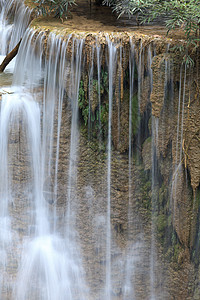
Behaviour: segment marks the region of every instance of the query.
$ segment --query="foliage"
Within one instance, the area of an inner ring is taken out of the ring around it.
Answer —
[[[102,3],[106,5],[112,6],[113,10],[113,11],[117,12],[117,13],[119,17],[124,14],[128,14],[130,16],[135,14],[142,13],[143,14],[145,7],[145,1],[137,0],[106,0]]]
[[[94,136],[100,135],[105,138],[108,128],[107,130],[108,122],[108,116],[109,106],[106,102],[102,100],[100,107],[99,104],[93,113],[90,106],[89,108],[88,94],[85,92],[83,80],[80,81],[79,92],[79,96],[78,100],[80,112],[85,126],[89,124],[89,122],[92,127],[89,129],[92,130]],[[102,70],[100,88],[100,93],[103,97],[108,94],[108,73]],[[98,94],[99,87],[98,86],[98,80],[94,79],[93,80],[93,89],[94,93]]]
[[[109,106],[108,103],[104,103],[101,105],[100,112],[100,117],[101,127],[104,128],[106,127],[106,130],[103,131],[107,131],[108,119]]]
[[[119,17],[124,14],[133,15],[137,15],[137,20],[138,18],[140,24],[148,23],[154,20],[160,16],[165,22],[166,27],[168,31],[178,28],[181,28],[185,33],[187,44],[184,50],[185,52],[184,59],[187,64],[190,65],[192,64],[192,60],[188,54],[188,49],[192,47],[194,51],[194,49],[199,46],[200,24],[200,0],[160,0],[105,0],[103,4],[111,5],[114,11],[118,13]]]
[[[44,16],[54,16],[52,17],[63,19],[61,18],[66,17],[69,7],[75,4],[75,0],[36,0],[34,1],[37,5],[38,6],[34,9],[40,12],[38,13]]]
[[[87,125],[89,112],[89,105],[87,100],[86,99],[85,94],[83,81],[82,80],[80,81],[79,92],[78,101],[79,107],[81,111],[84,121],[85,125]]]
[[[169,30],[179,27],[183,27],[188,38],[198,29],[200,22],[200,0],[170,0],[172,1],[164,0],[105,0],[104,3],[113,7],[113,11],[116,11],[120,16],[123,14],[127,14],[130,16],[140,12],[141,16],[141,23],[145,22],[149,22],[153,20],[159,16],[166,17],[166,25]]]
[[[185,33],[187,43],[186,50],[191,46],[196,48],[198,45],[199,37],[200,15],[200,0],[189,0],[191,1],[183,0],[161,1],[155,0],[151,1],[147,1],[147,10],[149,15],[148,17],[147,12],[143,15],[145,16],[144,21],[150,21],[154,19],[159,16],[168,16],[165,22],[167,27],[168,31],[178,28],[182,28]],[[191,63],[188,60],[188,55],[185,55],[185,62]]]

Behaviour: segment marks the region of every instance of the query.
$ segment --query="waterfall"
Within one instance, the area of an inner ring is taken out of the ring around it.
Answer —
[[[157,155],[156,148],[158,145],[158,137],[159,119],[153,117],[152,122],[152,143],[151,148],[152,154],[152,218],[151,223],[152,221],[151,228],[151,241],[150,262],[150,286],[151,300],[155,300],[156,298],[155,291],[156,263],[157,258],[156,255],[155,234],[156,227],[155,226],[154,215],[156,214],[157,208],[157,195],[156,191],[157,179],[158,179],[157,174]]]
[[[132,150],[133,152],[132,145],[132,137],[133,133],[132,124],[132,108],[133,110],[132,104],[134,93],[134,88],[135,60],[135,45],[130,41],[131,45],[129,61],[129,69],[130,83],[129,104],[129,164],[128,162],[129,171],[128,169],[129,175],[129,192],[128,213],[128,222],[129,226],[128,230],[129,230],[128,234],[131,238],[131,225],[134,225],[131,221],[131,211],[133,208],[131,204],[132,202],[132,165],[133,155]],[[125,288],[124,299],[131,299],[131,296],[134,300],[135,298],[134,283],[131,281],[133,275],[134,277],[134,272],[133,268],[135,255],[134,246],[136,246],[134,244],[130,246],[132,247],[127,247],[126,269]],[[133,253],[131,252],[134,251]]]
[[[8,151],[10,129],[14,128],[22,131],[22,136],[26,136],[28,156],[30,158],[27,162],[31,169],[28,193],[28,201],[26,205],[28,212],[26,224],[28,233],[23,236],[21,247],[21,255],[18,259],[19,270],[13,294],[13,299],[66,299],[67,294],[69,299],[85,299],[80,289],[83,285],[83,275],[80,275],[81,263],[79,258],[79,265],[72,261],[78,254],[78,250],[69,239],[72,235],[67,232],[73,228],[68,228],[62,238],[57,231],[57,213],[56,206],[52,209],[51,204],[55,203],[57,192],[57,178],[59,154],[59,140],[61,124],[64,89],[66,82],[66,50],[69,42],[63,42],[54,35],[50,35],[47,44],[49,51],[49,56],[44,62],[42,45],[44,37],[43,33],[37,33],[28,29],[25,34],[19,52],[18,58],[15,67],[13,83],[16,87],[12,88],[12,94],[3,96],[1,107],[1,139],[0,144],[2,164],[1,184],[2,226],[1,237],[3,264],[4,273],[11,263],[6,258],[6,254],[12,246],[11,222],[8,210],[10,203],[16,203],[16,207],[21,206],[15,201],[21,201],[12,188],[13,175],[8,167],[13,154]],[[72,107],[72,130],[69,178],[75,177],[72,165],[76,159],[75,149],[77,142],[77,118],[78,108],[77,104],[80,76],[82,41],[72,40],[76,48],[69,67],[72,72],[68,83],[69,97]],[[1,292],[3,296],[10,282],[5,283],[5,276],[1,281]],[[54,152],[53,137],[57,136],[56,149]],[[17,16],[20,22],[23,19],[18,12]],[[69,191],[72,187],[72,182],[69,181]],[[80,54],[80,61],[74,59]],[[50,182],[54,181],[53,188]],[[44,92],[41,95],[41,87]],[[24,146],[19,144],[20,149]],[[18,25],[18,20],[16,24],[15,29]],[[22,34],[22,30],[17,33]],[[6,44],[5,39],[2,43]],[[20,25],[24,26],[22,21]]]
[[[101,47],[102,46],[98,45],[98,41],[96,41],[96,48],[97,64],[97,68],[98,80],[97,78],[98,82],[98,97],[99,113],[99,117],[98,115],[99,121],[99,135],[100,137],[99,142],[101,147],[101,134],[102,136],[101,131]]]
[[[111,274],[111,155],[112,155],[111,151],[112,151],[111,147],[112,131],[111,127],[112,119],[112,112],[113,90],[113,78],[115,70],[114,68],[116,64],[115,65],[116,55],[116,47],[108,38],[109,63],[109,106],[108,127],[108,151],[107,172],[107,192],[108,196],[107,203],[107,223],[106,244],[106,297],[108,300],[111,299],[111,291],[112,287]]]
[[[6,198],[12,198],[7,202],[1,202],[5,204],[4,215],[4,237],[6,231],[8,239],[2,249],[6,256],[8,247],[13,248],[18,244],[19,252],[17,259],[18,270],[15,274],[15,281],[10,283],[10,287],[13,299],[67,299],[87,299],[90,292],[87,283],[85,271],[83,267],[85,258],[81,253],[81,237],[78,230],[80,221],[78,215],[80,201],[78,193],[79,155],[79,148],[80,136],[78,118],[78,101],[81,76],[84,40],[70,36],[64,41],[53,34],[49,34],[46,45],[49,55],[45,56],[43,45],[46,38],[45,33],[27,29],[20,47],[14,70],[12,93],[4,96],[2,104],[2,124],[9,124],[9,115],[3,108],[4,103],[12,103],[11,109],[19,119],[14,118],[15,129],[20,131],[24,137],[22,146],[20,139],[19,146],[20,150],[27,144],[27,155],[26,159],[28,179],[25,190],[23,184],[19,186],[19,195],[13,194],[12,189],[8,186],[11,173],[7,167],[8,163],[4,156],[8,155],[8,141],[2,139],[3,151],[2,158],[4,162],[2,188],[9,192]],[[117,61],[118,57],[122,67],[122,46],[118,48],[107,36],[108,53],[108,77],[109,91],[108,95],[109,105],[108,115],[107,166],[106,183],[107,191],[105,215],[101,215],[101,207],[97,213],[99,220],[95,226],[97,236],[101,230],[101,226],[105,232],[101,242],[105,241],[105,251],[103,255],[105,262],[105,269],[102,273],[105,286],[101,286],[98,292],[99,298],[112,299],[112,293],[118,291],[120,282],[114,272],[121,272],[124,284],[123,291],[125,299],[131,299],[134,289],[133,285],[135,265],[140,261],[141,249],[144,245],[136,239],[130,234],[126,253],[122,254],[112,235],[112,217],[111,213],[112,191],[112,123],[114,94],[115,90],[114,85],[116,79]],[[131,84],[129,98],[129,162],[128,181],[129,189],[128,220],[130,233],[137,224],[132,221],[132,184],[131,180],[132,156],[132,100],[134,93],[134,70],[135,66],[134,57],[134,45],[132,45],[129,70]],[[65,191],[62,214],[58,203],[60,195],[60,152],[65,145],[61,144],[60,138],[63,134],[63,112],[69,114],[70,131],[68,153],[68,170],[63,176]],[[92,92],[94,76],[97,70],[99,114],[101,111],[101,97],[100,93],[101,75],[100,46],[97,50],[97,60],[95,65],[94,47],[92,53],[89,76],[89,98],[92,103]],[[24,205],[23,212],[18,215],[23,220],[25,215],[24,225],[19,225],[22,232],[18,237],[17,217],[14,217],[16,237],[13,241],[11,224],[14,212],[10,213],[7,208],[12,200],[15,204],[18,211]],[[11,263],[4,258],[4,271]],[[121,96],[122,92],[120,80],[119,90]],[[113,260],[113,253],[119,256]],[[22,193],[26,206],[21,200]],[[16,109],[16,105],[19,101],[19,110]],[[118,76],[122,77],[122,68]],[[102,258],[102,252],[99,258],[100,262]],[[11,160],[13,154],[9,154]],[[90,197],[88,189],[87,197]],[[5,135],[3,128],[1,132]]]
[[[91,120],[92,122],[91,117],[92,108],[93,100],[93,89],[94,91],[93,82],[94,65],[94,47],[93,45],[92,50],[90,61],[89,73],[88,77],[89,75],[89,87],[88,85],[89,93],[89,104],[88,121],[88,135],[90,139],[89,133],[90,135]]]
[[[71,130],[70,154],[69,168],[68,183],[68,199],[67,218],[67,222],[68,226],[70,226],[71,219],[74,214],[75,217],[75,211],[72,210],[72,204],[74,209],[76,208],[73,203],[76,198],[77,174],[78,145],[79,136],[78,129],[78,102],[79,86],[81,73],[82,51],[83,44],[83,40],[76,40],[76,38],[73,42],[71,62],[71,83],[70,87],[69,96],[71,100],[72,111]],[[67,234],[69,234],[69,227]]]
[[[141,101],[141,97],[142,85],[142,66],[143,68],[142,62],[143,52],[143,48],[142,39],[140,43],[139,54],[138,70],[138,96],[139,108],[138,108],[140,112]]]
[[[1,0],[0,5],[2,9],[0,13],[0,53],[1,55],[5,55],[12,50],[23,36],[30,22],[30,17],[31,13],[30,9],[25,6],[21,1],[5,0],[6,1]],[[10,24],[8,20],[10,19],[11,14],[15,15],[13,24]]]
[[[185,109],[186,87],[186,83],[187,69],[186,64],[182,64],[180,68],[179,90],[178,97],[178,113],[176,135],[176,139],[175,158],[173,174],[171,190],[171,195],[170,199],[171,201],[171,207],[173,215],[173,222],[175,225],[175,220],[177,217],[177,203],[178,199],[177,192],[179,187],[181,183],[181,179],[183,176],[183,146],[184,148],[183,141],[183,135],[184,121],[185,115],[184,117]],[[182,79],[183,76],[183,81]]]
[[[63,65],[65,58],[66,48],[68,44],[55,37],[54,35],[50,35],[48,41],[47,46],[49,50],[49,56],[43,65],[41,58],[40,51],[38,58],[36,54],[32,53],[33,57],[36,55],[36,60],[39,65],[41,75],[36,78],[37,82],[31,81],[34,86],[38,83],[38,78],[43,81],[44,86],[43,103],[41,107],[43,114],[41,149],[41,158],[37,186],[39,189],[35,202],[36,208],[36,229],[35,238],[28,243],[24,242],[21,266],[16,285],[18,299],[29,299],[32,294],[38,299],[65,299],[67,294],[69,299],[79,298],[85,299],[81,289],[83,285],[81,271],[81,261],[78,266],[74,260],[78,251],[73,244],[73,228],[69,226],[72,212],[70,208],[75,181],[76,172],[74,168],[76,163],[77,127],[77,107],[78,89],[80,77],[80,69],[81,55],[79,60],[74,63],[74,56],[72,56],[71,65],[71,73],[69,85],[69,96],[72,107],[70,159],[69,173],[67,225],[66,232],[62,238],[60,236],[57,231],[56,218],[57,220],[56,209],[52,211],[48,204],[54,204],[56,200],[56,186],[51,187],[51,182],[57,183],[57,172],[52,174],[52,170],[58,170],[59,148],[59,140],[62,110],[62,104],[64,92],[64,81],[63,83],[65,69]],[[81,52],[82,42],[77,44],[76,52],[73,50],[77,58]],[[53,140],[56,133],[57,135],[56,150],[54,150]],[[45,182],[45,194],[43,191],[43,186]],[[30,62],[31,53],[27,56]],[[24,288],[24,282],[27,282],[25,291]],[[31,52],[33,48],[27,46]],[[74,47],[77,40],[73,41]],[[59,82],[59,90],[56,83]],[[28,43],[32,42],[30,37]],[[35,46],[38,44],[36,38]],[[19,55],[19,61],[21,60],[20,55],[23,51]],[[28,88],[29,86],[30,80],[28,80]],[[52,219],[53,224],[49,223]],[[38,148],[40,143],[37,143]],[[18,68],[20,63],[18,62]]]
[[[153,76],[154,55],[161,50],[151,40],[143,39],[131,33],[116,33],[91,35],[71,33],[63,37],[45,30],[28,28],[32,12],[19,1],[4,0],[0,1],[0,48],[1,60],[22,39],[17,56],[7,68],[4,74],[0,74],[0,252],[0,299],[33,300],[106,300],[169,299],[168,288],[171,278],[164,275],[162,257],[157,240],[157,218],[159,214],[158,207],[162,201],[162,185],[166,185],[163,168],[159,164],[165,157],[167,151],[164,147],[171,149],[172,132],[169,138],[170,142],[164,146],[165,123],[166,113],[174,114],[174,81],[171,61],[166,54],[161,59],[162,99],[158,98],[157,108],[150,100],[155,82]],[[178,115],[175,133],[175,152],[174,165],[169,167],[169,178],[173,172],[171,190],[171,207],[176,195],[176,187],[182,164],[184,135],[185,111],[187,97],[186,66],[182,65],[180,70],[177,107]],[[166,278],[167,286],[162,289]]]

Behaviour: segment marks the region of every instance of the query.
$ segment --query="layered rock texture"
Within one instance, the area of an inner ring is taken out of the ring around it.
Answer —
[[[89,155],[91,159],[96,151],[94,160],[99,160],[101,166],[107,162],[100,160],[100,153],[105,151],[108,131],[109,93],[109,41],[115,46],[117,54],[113,74],[112,140],[113,148],[113,160],[116,154],[122,165],[118,168],[128,171],[128,154],[130,149],[137,162],[133,168],[137,170],[131,181],[133,185],[140,186],[137,204],[143,215],[144,219],[139,221],[145,224],[146,220],[152,224],[156,238],[159,256],[159,260],[163,260],[166,268],[162,284],[166,281],[167,291],[160,294],[159,299],[193,299],[193,294],[198,295],[198,290],[192,283],[196,275],[194,269],[198,264],[195,252],[196,243],[198,245],[199,201],[200,162],[199,155],[200,140],[199,103],[199,87],[198,62],[197,55],[193,53],[194,66],[190,67],[184,63],[181,53],[174,51],[173,47],[178,42],[163,38],[127,32],[123,33],[74,33],[70,36],[63,34],[62,39],[68,41],[68,56],[70,60],[74,39],[84,39],[82,62],[82,72],[79,93],[80,122],[83,142],[80,146],[82,154],[80,162],[80,170],[89,181],[88,176],[99,173],[100,166],[96,167],[86,159],[89,145],[94,149],[94,153]],[[120,236],[118,242],[123,246],[128,224],[127,216],[128,182],[124,183],[116,173],[112,180],[113,198],[112,208],[113,212],[113,226]],[[42,27],[35,32],[35,39],[44,30],[44,42],[52,31]],[[48,44],[44,43],[44,55],[48,56]],[[66,80],[70,73],[66,66]],[[151,230],[146,229],[147,235],[151,236]],[[80,178],[80,191],[84,190]],[[134,68],[130,72],[132,58]],[[113,161],[113,176],[116,165]],[[93,186],[92,191],[100,194]],[[146,294],[139,295],[146,300]],[[99,174],[97,178],[102,178],[103,174]],[[115,293],[120,297],[120,291]],[[136,186],[133,193],[137,193]],[[132,91],[130,87],[132,79]],[[132,130],[130,135],[130,125]]]
[[[45,61],[50,57],[55,62],[61,59],[61,54],[56,52],[49,41],[55,34],[60,34],[60,43],[67,43],[66,61],[63,62],[65,70],[64,75],[65,89],[60,133],[57,187],[58,194],[56,202],[49,200],[49,205],[56,208],[60,217],[57,224],[63,232],[62,217],[66,212],[68,182],[70,176],[68,172],[69,166],[72,109],[71,88],[67,83],[71,77],[72,56],[77,49],[78,41],[83,40],[80,83],[78,94],[79,117],[78,122],[79,139],[77,147],[78,157],[76,164],[77,178],[72,205],[76,210],[75,226],[81,238],[81,247],[83,254],[83,264],[91,290],[91,299],[100,299],[101,289],[105,282],[106,232],[107,184],[107,170],[109,122],[110,102],[112,97],[111,131],[112,150],[111,165],[111,229],[112,233],[111,252],[113,279],[112,293],[114,299],[123,299],[123,280],[125,271],[120,272],[120,263],[125,266],[125,257],[134,252],[134,262],[132,266],[134,275],[131,280],[135,290],[135,299],[148,299],[155,293],[157,299],[200,299],[199,278],[199,243],[200,159],[200,117],[199,90],[200,82],[198,53],[190,53],[195,65],[191,66],[184,63],[182,54],[174,49],[174,45],[185,41],[176,41],[165,37],[133,32],[132,30],[111,32],[114,28],[110,26],[108,32],[92,32],[79,31],[75,28],[67,28],[62,24],[56,29],[48,23],[43,24],[41,19],[33,22],[31,35],[33,51]],[[21,177],[13,175],[13,181],[25,182],[27,163],[22,158],[16,131],[8,142],[15,145],[17,149],[14,163],[19,165],[16,169],[24,168]],[[55,168],[46,180],[46,186],[54,186]],[[57,135],[53,142],[54,161],[56,158],[56,149]],[[115,56],[111,67],[111,55]],[[24,227],[16,223],[22,232]],[[19,139],[27,139],[22,134]]]

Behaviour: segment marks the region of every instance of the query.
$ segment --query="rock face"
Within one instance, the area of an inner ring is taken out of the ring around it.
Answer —
[[[179,261],[184,267],[184,262],[190,261],[194,251],[199,228],[196,227],[199,211],[197,201],[197,197],[199,186],[199,173],[200,167],[198,154],[200,145],[199,140],[199,95],[198,88],[199,84],[198,65],[198,57],[193,57],[195,64],[192,70],[184,64],[180,63],[181,57],[175,53],[167,53],[169,54],[160,55],[154,59],[152,66],[153,72],[153,90],[151,95],[152,113],[156,118],[158,124],[154,128],[155,134],[157,138],[156,143],[156,148],[157,158],[161,166],[161,173],[165,182],[171,187],[171,194],[170,209],[173,227],[182,246],[181,252],[185,254],[179,254]],[[170,158],[170,164],[163,170],[162,165]],[[190,262],[191,266],[194,264]]]
[[[72,163],[72,169],[75,168],[77,178],[70,178],[70,154],[72,110],[71,87],[66,84],[62,115],[60,134],[57,182],[57,199],[49,199],[50,210],[55,208],[58,212],[58,230],[63,234],[65,227],[62,222],[69,206],[68,200],[71,199],[71,209],[75,215],[72,223],[77,231],[76,239],[80,241],[83,260],[83,265],[90,290],[91,299],[101,299],[106,278],[107,238],[105,233],[108,229],[107,211],[108,203],[108,157],[107,148],[109,113],[111,109],[108,99],[112,98],[111,133],[112,150],[110,179],[111,183],[110,193],[111,197],[110,207],[111,239],[112,291],[113,299],[125,299],[125,287],[130,288],[134,299],[148,299],[156,294],[156,299],[199,299],[199,260],[198,256],[199,242],[199,220],[200,146],[199,61],[193,53],[195,65],[192,69],[183,64],[181,54],[173,51],[174,41],[132,32],[100,33],[69,32],[65,28],[61,28],[61,40],[67,42],[64,82],[69,82],[71,74],[70,64],[72,55],[76,50],[75,41],[82,39],[84,45],[82,54],[80,83],[78,97],[79,114],[78,125],[77,161]],[[16,154],[10,164],[10,168],[16,165],[12,180],[18,187],[17,193],[21,199],[20,193],[27,179],[33,175],[29,172],[28,159],[30,148],[22,156],[22,149],[27,139],[20,127],[20,138],[15,131],[9,141],[9,151]],[[48,25],[39,27],[35,22],[35,34],[31,34],[35,53],[41,52],[41,59],[50,58],[55,61],[59,56],[56,51],[52,54],[49,41],[52,35]],[[23,236],[23,231],[28,231],[29,224],[20,224],[16,215],[27,215],[23,200],[17,204],[14,212],[15,226]],[[53,192],[55,179],[55,168],[45,181],[44,186],[50,186]],[[53,141],[53,160],[58,159],[56,155],[57,135]],[[109,63],[111,55],[115,56],[112,67],[112,85],[110,80],[111,67]],[[109,87],[112,92],[110,96]]]
[[[111,175],[111,219],[113,238],[113,261],[116,268],[114,272],[119,273],[117,257],[129,244],[129,233],[136,243],[141,239],[141,231],[144,243],[138,251],[139,255],[147,258],[146,267],[137,270],[138,275],[134,284],[137,299],[148,299],[151,290],[140,290],[142,280],[148,282],[149,278],[143,275],[151,269],[151,250],[152,236],[156,236],[158,257],[155,273],[157,281],[160,275],[161,281],[157,286],[166,283],[166,289],[162,291],[156,288],[157,299],[193,299],[193,295],[198,295],[198,285],[193,286],[192,281],[195,277],[194,262],[199,263],[195,253],[195,248],[198,243],[198,233],[199,213],[198,194],[200,178],[200,164],[199,153],[200,141],[198,61],[194,55],[195,66],[193,71],[182,63],[182,56],[172,50],[167,50],[168,40],[127,33],[119,33],[108,35],[99,33],[97,37],[95,34],[75,34],[69,40],[68,55],[70,59],[74,39],[84,38],[81,81],[79,91],[80,133],[77,196],[78,216],[77,224],[82,240],[82,246],[84,253],[84,262],[94,295],[99,293],[98,283],[104,280],[104,266],[98,267],[104,263],[106,242],[103,236],[106,201],[106,186],[107,166],[106,153],[108,130],[109,100],[109,40],[114,46],[117,54],[113,70],[112,117],[112,143],[113,149]],[[63,122],[61,130],[59,172],[59,190],[58,205],[60,210],[64,204],[66,187],[69,148],[70,116],[63,114]],[[121,282],[115,281],[113,292],[118,300],[122,298]],[[48,57],[48,45],[44,42],[44,54]],[[97,242],[95,238],[97,226],[101,233]],[[140,223],[144,231],[134,230]],[[44,41],[48,39],[49,31],[44,32]],[[93,264],[98,268],[98,276],[95,275]],[[164,273],[160,269],[164,262]],[[65,75],[70,77],[70,69]],[[68,122],[68,130],[64,129]],[[138,211],[138,216],[133,212]],[[87,218],[88,222],[83,221]]]

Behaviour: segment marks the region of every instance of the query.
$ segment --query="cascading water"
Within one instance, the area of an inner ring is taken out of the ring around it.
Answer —
[[[88,121],[88,132],[90,132],[91,120],[91,114],[93,99],[93,80],[94,64],[94,47],[92,47],[92,51],[90,61],[89,78],[89,104]]]
[[[57,233],[56,214],[56,209],[51,209],[50,204],[55,204],[56,198],[56,186],[51,187],[51,182],[57,183],[57,172],[52,174],[52,170],[58,170],[58,163],[59,139],[61,122],[63,91],[64,93],[64,82],[62,83],[64,76],[65,69],[63,65],[67,44],[61,41],[51,34],[48,41],[49,57],[43,66],[40,54],[37,58],[38,69],[42,74],[36,77],[36,84],[33,79],[27,81],[30,89],[37,88],[38,78],[44,78],[44,88],[43,103],[41,107],[43,112],[42,135],[41,145],[37,141],[37,150],[41,153],[38,168],[36,163],[34,164],[37,174],[37,181],[36,186],[38,190],[34,195],[35,209],[36,218],[35,225],[35,238],[31,240],[28,244],[25,242],[19,274],[16,284],[17,295],[18,299],[28,299],[32,297],[35,299],[66,299],[66,294],[69,299],[83,299],[86,297],[82,293],[83,280],[81,274],[81,263],[78,259],[78,251],[72,239],[74,235],[72,227],[68,225],[71,221],[70,218],[73,213],[70,209],[70,204],[72,200],[71,188],[74,189],[72,177],[76,176],[73,168],[76,158],[76,147],[77,139],[76,135],[77,113],[77,95],[80,73],[80,62],[75,65],[73,57],[70,64],[71,74],[69,82],[69,96],[72,102],[72,132],[69,169],[69,182],[68,191],[70,191],[68,202],[67,223],[67,231],[63,233],[62,237]],[[27,59],[35,61],[35,54],[31,47],[26,46],[32,52],[27,55]],[[55,134],[57,137],[56,148],[53,144]],[[77,44],[77,56],[81,53]],[[57,80],[59,80],[60,88],[57,90]],[[24,288],[24,282],[27,282],[25,290]],[[37,151],[33,151],[34,158]],[[76,255],[77,262],[73,261]],[[45,182],[45,194],[43,192]],[[28,43],[32,42],[30,37]],[[36,40],[35,47],[37,46],[37,38]],[[26,61],[23,65],[26,67]],[[23,73],[26,74],[25,68]],[[40,137],[40,129],[38,133]],[[16,65],[19,66],[20,62]],[[30,86],[31,81],[32,88]]]
[[[98,43],[98,41],[96,41],[96,48],[97,64],[97,68],[98,80],[97,78],[98,84],[98,97],[99,113],[99,131],[100,139],[99,137],[100,144],[101,146],[101,81],[100,83],[101,76],[100,78],[101,72],[101,47]]]
[[[31,11],[20,1],[6,0],[8,1],[1,1],[0,4],[1,9],[0,18],[0,51],[1,55],[5,55],[12,50],[23,36],[25,31],[28,26],[29,22],[30,24],[30,19]],[[8,21],[9,17],[11,14],[15,14],[14,23],[9,25]]]
[[[131,203],[133,202],[131,201],[132,195],[132,162],[133,158],[132,153],[132,111],[132,103],[134,95],[134,88],[135,60],[135,45],[130,41],[131,45],[129,61],[129,68],[130,84],[129,105],[129,193],[128,214],[128,222],[129,226],[128,230],[128,234],[130,237],[131,228],[132,224],[131,219],[131,210],[133,209]],[[132,245],[127,247],[126,275],[125,279],[124,290],[124,299],[131,299],[132,296],[133,300],[135,297],[134,284],[131,279],[134,274],[134,263],[135,253],[134,249],[135,245],[134,244]],[[133,255],[132,250],[133,251],[134,251],[134,258]]]
[[[12,195],[16,208],[19,212],[22,206],[20,193],[22,193],[26,204],[20,216],[24,223],[21,234],[12,241],[11,228],[11,222],[17,223],[17,219],[11,216],[16,212],[8,212],[8,202],[3,202],[5,206],[3,213],[4,225],[2,239],[2,253],[8,253],[8,247],[18,247],[20,253],[17,257],[18,270],[14,285],[11,280],[10,287],[13,292],[13,299],[67,299],[83,299],[88,299],[89,290],[87,288],[79,248],[80,238],[76,228],[78,203],[77,188],[77,172],[79,136],[78,129],[78,96],[81,71],[83,40],[78,40],[70,37],[66,43],[50,34],[47,45],[48,49],[48,58],[43,60],[42,47],[44,35],[31,30],[27,30],[20,48],[14,75],[14,85],[18,87],[13,89],[13,94],[4,96],[2,104],[2,124],[10,124],[9,114],[3,109],[3,103],[11,102],[11,109],[18,119],[13,119],[13,125],[20,130],[25,137],[24,145],[19,144],[19,148],[27,147],[26,164],[31,168],[27,172],[28,181],[25,190],[23,183],[19,188],[19,195]],[[99,298],[112,299],[112,290],[116,290],[116,279],[113,275],[113,269],[119,269],[122,258],[126,270],[126,289],[124,299],[131,299],[132,290],[126,290],[132,283],[133,271],[129,264],[135,265],[134,257],[138,256],[139,247],[136,242],[123,257],[115,261],[114,266],[112,261],[113,241],[111,223],[111,174],[112,170],[111,159],[111,141],[112,135],[111,124],[112,116],[113,86],[116,70],[117,48],[108,38],[108,46],[109,100],[108,148],[107,171],[107,197],[106,220],[106,230],[104,260],[105,258],[105,293],[101,288]],[[68,169],[68,176],[66,173],[67,189],[67,197],[66,216],[58,214],[59,209],[56,205],[59,193],[58,181],[60,144],[59,139],[62,129],[62,116],[64,88],[65,86],[69,104],[72,110],[71,119],[71,128]],[[5,164],[2,184],[4,189],[12,194],[12,190],[7,185],[10,172],[7,167],[8,163],[4,156],[8,152],[12,160],[12,155],[7,150],[8,139],[2,141],[3,147],[2,158]],[[67,48],[70,44],[73,53],[70,58],[66,57]],[[3,255],[4,273],[10,264]],[[6,243],[3,238],[8,231]],[[7,123],[3,120],[7,115]],[[131,91],[130,99],[134,96]],[[18,111],[16,105],[20,106]],[[131,250],[135,253],[133,257]],[[3,293],[5,288],[1,288]],[[90,80],[92,85],[92,76]]]
[[[88,54],[85,45],[86,39],[70,35],[64,39],[51,33],[26,29],[29,23],[30,13],[20,2],[16,4],[14,25],[10,25],[6,19],[10,10],[4,6],[12,7],[12,2],[1,2],[0,30],[5,33],[0,40],[0,51],[3,56],[16,45],[23,35],[16,62],[13,77],[13,86],[1,87],[2,95],[0,118],[0,157],[1,163],[0,180],[0,251],[1,255],[0,266],[0,299],[83,300],[111,300],[162,299],[162,292],[158,282],[157,268],[158,260],[156,249],[154,215],[157,203],[157,197],[154,193],[157,188],[157,150],[160,137],[158,132],[160,125],[158,118],[152,117],[149,125],[150,113],[144,113],[144,106],[150,107],[149,97],[152,91],[153,77],[151,66],[153,57],[151,44],[147,46],[140,40],[136,45],[130,37],[128,50],[123,46],[122,41],[111,34],[104,36],[104,46],[96,36]],[[138,208],[144,199],[140,188],[151,171],[152,175],[151,187],[145,186],[147,199],[152,189],[152,213],[150,225],[146,226],[142,213]],[[183,102],[181,111],[181,82],[180,85],[179,114],[177,132],[177,150],[176,169],[182,158],[182,150],[179,146],[183,140],[183,131],[185,91],[183,91]],[[152,135],[151,148],[152,166],[142,173],[138,166],[144,141]],[[170,63],[165,60],[165,92],[171,77]],[[143,91],[148,84],[148,90],[144,97]],[[8,68],[10,76],[13,70]],[[93,142],[94,134],[97,142]],[[0,74],[2,79],[6,74]]]
[[[158,145],[158,132],[159,122],[158,118],[153,117],[152,120],[152,150],[151,148],[152,154],[152,189],[153,193],[152,198],[152,214],[151,235],[151,244],[150,265],[150,280],[151,286],[150,284],[151,290],[151,300],[155,300],[156,299],[155,292],[155,277],[156,279],[155,272],[156,255],[155,236],[155,227],[154,214],[155,216],[157,210],[156,205],[157,201],[156,196],[156,192],[154,193],[156,189],[157,179],[157,163],[156,152],[156,148]]]
[[[183,162],[183,127],[184,121],[185,115],[184,117],[185,104],[186,90],[185,92],[186,87],[186,83],[187,69],[186,64],[182,64],[180,70],[179,92],[178,99],[178,116],[177,121],[176,140],[175,159],[174,166],[172,183],[171,190],[171,209],[173,213],[173,220],[174,224],[177,217],[178,212],[177,211],[177,192],[181,183],[181,177],[183,176],[184,172],[182,164]]]
[[[107,213],[107,221],[106,219],[107,224],[106,251],[106,299],[110,299],[111,290],[112,286],[111,277],[111,223],[110,225],[111,219],[111,130],[112,110],[113,88],[113,82],[114,70],[116,55],[116,49],[114,45],[108,40],[109,58],[109,114],[108,135],[108,162],[107,179],[108,189],[107,194],[108,192]]]
[[[81,262],[78,258],[78,251],[77,246],[73,246],[73,241],[69,241],[70,234],[64,231],[62,237],[57,232],[57,210],[50,205],[56,200],[57,188],[57,175],[59,154],[59,138],[60,132],[65,80],[65,57],[67,44],[54,36],[50,36],[48,41],[49,57],[45,62],[42,58],[42,48],[43,34],[38,34],[33,42],[35,32],[28,29],[20,49],[14,75],[14,85],[18,86],[12,88],[12,95],[7,94],[3,97],[1,107],[1,157],[3,165],[1,177],[1,202],[3,206],[2,213],[2,232],[1,237],[3,264],[3,272],[5,273],[11,263],[5,258],[8,251],[16,241],[17,232],[13,241],[11,237],[11,223],[15,222],[14,210],[8,211],[11,202],[16,204],[15,210],[22,207],[20,194],[27,193],[27,200],[23,210],[27,212],[26,221],[27,230],[20,235],[21,247],[21,257],[17,257],[19,268],[13,294],[13,299],[67,299],[77,299],[86,299],[81,291],[83,284],[83,278],[80,274]],[[21,133],[23,143],[19,142],[19,152],[24,146],[24,156],[27,151],[27,164],[30,168],[30,173],[27,173],[28,182],[21,185],[18,193],[14,193],[13,183],[14,171],[8,166],[12,163],[13,152],[8,151],[12,146],[9,141],[9,135],[12,128]],[[74,107],[72,117],[72,133],[77,130],[77,104],[80,76],[80,62],[76,65],[73,58],[69,63],[72,74],[69,80],[69,97]],[[3,299],[9,289],[9,282],[4,275],[1,282],[1,294]],[[78,57],[81,52],[83,41],[77,47],[76,53]],[[74,164],[74,147],[72,147],[71,160]],[[53,146],[54,136],[57,136],[57,147]],[[73,133],[71,145],[75,145],[73,140],[78,141]],[[24,216],[20,211],[20,218],[24,221]],[[73,176],[71,168],[69,177]],[[57,81],[61,86],[57,89]],[[24,192],[24,184],[28,187]],[[77,258],[76,264],[74,260],[75,254]],[[18,15],[22,25],[22,18]],[[15,32],[18,24],[14,26]],[[54,181],[53,188],[50,184]],[[44,92],[42,96],[41,87]],[[52,175],[52,170],[56,171]]]

